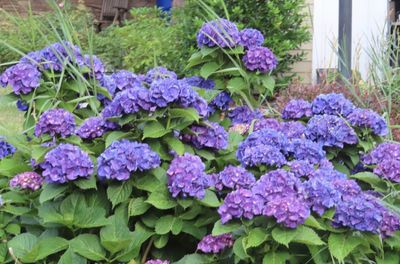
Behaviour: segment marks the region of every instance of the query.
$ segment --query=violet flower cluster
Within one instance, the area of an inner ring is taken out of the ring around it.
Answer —
[[[239,44],[246,48],[250,48],[262,46],[262,45],[264,42],[264,37],[262,33],[258,30],[250,28],[243,29],[245,30],[240,31],[240,39]]]
[[[199,48],[204,47],[202,46],[213,47],[218,46],[223,48],[228,47],[232,48],[236,46],[240,41],[240,33],[235,23],[233,23],[225,19],[217,19],[204,23],[201,28],[197,34],[197,43]]]
[[[314,114],[340,115],[345,117],[349,115],[354,110],[355,106],[349,100],[345,98],[343,94],[329,93],[331,94],[322,94],[316,97],[312,103],[312,109]]]
[[[196,148],[200,149],[205,148],[210,148],[215,150],[219,150],[226,149],[228,145],[228,134],[222,126],[217,123],[212,122],[208,122],[202,125],[193,125],[189,127],[190,131],[189,133],[183,134],[182,139],[184,141],[193,144]]]
[[[244,168],[239,166],[229,165],[216,175],[216,180],[214,184],[216,190],[220,191],[224,189],[231,189],[233,190],[241,188],[250,189],[256,180],[253,174],[249,172]]]
[[[171,263],[167,260],[155,259],[151,260],[149,260],[144,263],[146,264],[169,264]]]
[[[211,253],[216,254],[222,252],[224,249],[232,247],[234,242],[233,237],[231,234],[223,234],[216,236],[208,235],[202,238],[202,239],[198,244],[197,249],[205,253]]]
[[[224,91],[222,91],[222,92],[212,99],[208,106],[208,110],[209,114],[213,114],[216,110],[225,111],[229,109],[230,105],[234,103],[233,99],[231,97],[228,92]]]
[[[160,165],[161,161],[159,155],[151,149],[149,145],[123,139],[118,141],[114,141],[97,159],[98,167],[98,176],[100,180],[112,180],[125,181],[129,179],[132,173],[139,171],[144,171],[156,168]]]
[[[101,117],[91,117],[87,119],[86,119],[81,126],[77,129],[76,133],[80,138],[85,139],[92,139],[100,137],[106,132],[107,129],[106,122],[108,122]]]
[[[10,182],[10,187],[14,188],[18,188],[22,190],[30,190],[35,191],[41,188],[44,180],[40,175],[35,172],[23,172],[13,177],[11,181]]]
[[[75,129],[75,121],[73,115],[69,112],[65,110],[60,108],[52,109],[46,111],[40,116],[39,120],[35,126],[35,136],[39,137],[40,135],[48,134],[53,137],[56,136],[67,137],[74,133]]]
[[[215,83],[213,80],[209,79],[204,79],[203,77],[197,76],[191,76],[193,77],[189,77],[182,79],[185,81],[190,85],[195,87],[200,88],[207,90],[209,90],[214,89],[215,85]]]
[[[174,157],[167,171],[168,181],[168,188],[170,192],[173,197],[180,197],[184,198],[189,197],[195,197],[198,199],[203,199],[205,195],[205,191],[212,183],[211,179],[205,172],[205,166],[200,157],[186,153],[182,156]]]
[[[386,136],[388,133],[388,127],[386,122],[380,115],[373,111],[369,109],[363,109],[357,108],[352,111],[352,113],[347,116],[347,119],[352,126],[362,128],[366,128],[371,129],[374,134],[381,136]]]
[[[110,91],[112,95],[114,95],[121,91],[123,91],[129,89],[134,89],[142,86],[141,82],[136,74],[126,70],[120,70],[120,71],[113,73],[111,76],[113,83],[107,82],[109,83],[104,83],[106,88]],[[114,84],[115,85],[115,89],[113,89]]]
[[[255,119],[260,118],[262,117],[262,113],[258,110],[252,110],[247,106],[238,106],[229,111],[228,116],[231,120],[233,124],[249,124]]]
[[[40,163],[40,167],[44,170],[42,174],[47,182],[54,183],[63,183],[75,180],[79,178],[89,178],[92,174],[94,170],[94,165],[88,154],[82,150],[78,147],[71,144],[61,144],[47,153],[44,158],[44,162]]]
[[[312,108],[311,104],[308,102],[304,100],[300,99],[296,100],[291,100],[285,107],[282,113],[282,118],[285,119],[299,119],[305,117],[307,118],[312,116],[313,115]]]
[[[156,67],[152,69],[151,69],[147,72],[145,77],[144,80],[147,84],[151,85],[153,82],[165,79],[177,79],[177,77],[176,73],[167,69],[163,67]]]
[[[5,141],[0,137],[0,160],[6,157],[13,155],[15,153],[16,149],[14,146]]]
[[[14,93],[18,95],[23,94],[28,94],[32,92],[32,91],[40,86],[41,78],[41,73],[36,66],[28,63],[19,63],[7,69],[4,73],[0,75],[0,86],[5,87],[8,85],[12,88]]]
[[[246,68],[251,71],[257,71],[262,73],[266,73],[271,71],[275,69],[276,68],[278,63],[277,59],[273,53],[272,51],[265,47],[253,47],[255,48],[248,49],[245,54],[242,60]]]

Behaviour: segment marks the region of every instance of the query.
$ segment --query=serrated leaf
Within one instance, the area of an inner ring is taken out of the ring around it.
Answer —
[[[286,246],[287,247],[289,247],[289,243],[292,242],[296,235],[297,230],[295,229],[284,229],[280,227],[275,227],[272,231],[272,238],[277,242]]]
[[[207,229],[204,227],[196,227],[193,222],[189,222],[185,221],[184,223],[183,221],[182,232],[185,233],[189,234],[192,236],[200,240],[206,235]]]
[[[150,204],[146,203],[144,198],[142,197],[138,197],[140,198],[134,198],[130,200],[128,207],[128,215],[131,216],[136,216],[144,214],[147,210],[151,207]]]
[[[257,247],[261,245],[266,240],[268,236],[266,233],[265,229],[259,228],[254,228],[249,231],[248,236],[244,239],[245,249],[247,250],[248,248]]]
[[[110,146],[114,141],[117,141],[124,138],[128,136],[128,133],[120,131],[113,131],[106,136],[105,145],[106,148]]]
[[[212,259],[212,256],[208,256],[203,254],[188,254],[190,255],[185,255],[183,258],[173,264],[211,264],[216,262]]]
[[[104,249],[102,247],[99,240],[98,236],[97,236],[93,234],[82,234],[70,241],[70,246],[73,251],[78,254],[88,259],[95,261],[100,261],[105,259],[106,253]]]
[[[345,258],[358,246],[363,242],[360,238],[354,237],[350,234],[339,234],[331,233],[328,239],[328,247],[331,254],[340,261],[344,261]]]
[[[194,121],[198,122],[200,118],[200,117],[197,110],[193,108],[183,108],[185,109],[177,108],[172,108],[174,109],[169,109],[169,113],[172,118],[183,118],[187,121]]]
[[[20,259],[21,258],[32,250],[37,241],[37,237],[35,235],[28,233],[25,233],[18,235],[13,238],[7,243],[8,247],[12,249],[14,256]]]
[[[171,132],[171,130],[167,130],[162,124],[156,121],[154,121],[146,123],[143,129],[143,138],[141,139],[152,138],[159,138]]]
[[[169,238],[169,235],[167,234],[165,235],[158,236],[158,238],[156,238],[154,242],[154,246],[159,249],[163,248],[164,247],[165,247],[168,242]]]
[[[158,209],[164,210],[173,208],[178,204],[171,197],[168,191],[165,187],[166,186],[162,186],[158,188],[153,192],[152,192],[146,201],[148,203],[152,205]]]
[[[232,93],[238,94],[240,92],[246,89],[247,86],[245,81],[240,77],[236,77],[231,79],[230,79],[227,84],[227,89]]]
[[[212,235],[215,236],[233,232],[234,231],[238,231],[236,230],[240,229],[241,225],[236,223],[230,223],[222,224],[220,219],[214,225],[212,232]]]
[[[183,222],[182,220],[171,215],[166,215],[157,220],[155,227],[155,232],[160,235],[163,235],[169,233],[167,232],[171,232],[176,235],[177,234],[182,230]]]
[[[96,177],[94,175],[90,175],[92,176],[88,179],[81,179],[73,181],[74,185],[75,185],[81,189],[85,190],[90,189],[97,189],[96,181]]]
[[[205,196],[203,199],[199,200],[200,203],[208,207],[213,207],[215,208],[220,206],[221,204],[221,203],[218,198],[214,192],[210,190],[206,190],[205,192]]]
[[[248,256],[244,248],[243,243],[243,237],[241,237],[235,241],[233,246],[233,250],[234,254],[242,260],[246,259]]]
[[[323,245],[325,244],[320,238],[316,232],[312,229],[308,227],[304,226],[298,226],[296,229],[296,233],[294,239],[293,237],[293,242],[296,242],[308,245]]]
[[[44,259],[50,255],[54,254],[67,248],[68,246],[68,241],[60,237],[48,237],[40,240],[33,246],[30,252],[22,257],[21,260],[26,263],[36,263],[40,260]]]
[[[215,62],[208,62],[203,65],[200,70],[200,76],[206,79],[218,70],[220,66]]]
[[[87,263],[86,259],[79,255],[75,253],[70,249],[64,252],[64,253],[60,258],[58,262],[58,264],[85,264]]]
[[[172,150],[173,150],[179,155],[183,155],[185,152],[185,147],[183,143],[178,139],[172,136],[168,137],[167,136],[164,140],[169,146]]]
[[[371,172],[362,172],[349,176],[352,178],[368,183],[372,185],[377,185],[385,181],[382,180],[382,179],[373,173]]]
[[[43,203],[56,197],[65,191],[68,187],[68,185],[54,184],[45,184],[42,189],[42,192],[40,193],[39,200],[40,203]]]
[[[131,242],[131,236],[130,231],[125,221],[120,217],[116,216],[112,216],[109,220],[109,224],[103,227],[100,231],[100,237],[102,246],[110,252],[114,254],[122,250],[128,246]]]
[[[114,207],[120,203],[126,201],[129,197],[132,192],[132,185],[128,182],[126,181],[124,182],[110,185],[107,189],[107,196],[108,198],[111,202],[113,206]]]
[[[320,222],[314,217],[311,214],[306,220],[304,224],[304,225],[315,228],[321,230],[326,230],[326,228],[322,226]]]
[[[277,252],[273,251],[266,254],[263,259],[263,264],[285,264],[288,262],[286,262],[290,257],[289,253],[287,252]]]

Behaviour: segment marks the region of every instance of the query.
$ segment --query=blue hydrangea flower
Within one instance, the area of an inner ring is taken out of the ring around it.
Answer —
[[[150,99],[153,103],[159,107],[166,107],[167,105],[178,101],[181,91],[181,86],[184,82],[174,79],[163,79],[152,83],[150,90]]]
[[[75,121],[73,115],[69,112],[65,110],[60,108],[51,109],[44,112],[40,117],[38,122],[35,127],[35,136],[39,137],[44,134],[48,134],[53,137],[59,135],[62,137],[66,137],[74,133],[75,129]]]
[[[346,178],[348,177],[344,174],[338,171],[333,168],[319,168],[313,172],[311,176],[310,174],[310,178],[315,178],[327,181],[344,180],[348,179]]]
[[[305,136],[305,132],[306,128],[301,122],[295,121],[291,121],[287,122],[282,122],[278,131],[282,132],[288,139],[295,139],[304,138]]]
[[[89,66],[90,72],[90,76],[96,79],[97,80],[101,80],[103,77],[105,71],[105,67],[101,60],[96,56],[94,55],[86,55],[84,56],[85,64],[88,68]]]
[[[233,100],[229,94],[228,92],[224,91],[220,93],[215,97],[213,98],[209,104],[209,108],[208,112],[211,114],[215,112],[217,110],[226,111],[234,101]]]
[[[323,179],[318,177],[314,177],[304,183],[304,187],[307,195],[307,199],[310,203],[313,211],[322,216],[326,209],[329,209],[334,207],[340,202],[341,198],[341,194],[329,180]]]
[[[288,162],[288,165],[291,173],[292,173],[297,177],[308,177],[313,174],[314,170],[314,165],[309,162],[305,160],[295,160]]]
[[[329,93],[331,94],[322,94],[316,97],[312,103],[312,109],[314,114],[340,115],[345,117],[349,115],[353,111],[355,107],[349,100],[347,100],[343,94]]]
[[[54,43],[46,47],[40,51],[40,65],[43,65],[43,68],[58,72],[62,70],[68,63],[75,64],[79,66],[85,65],[85,60],[83,55],[78,47],[69,42],[65,41],[63,42]]]
[[[201,28],[197,34],[197,43],[199,48],[204,47],[202,46],[213,47],[218,46],[223,48],[230,47],[235,47],[239,43],[240,39],[240,34],[237,26],[233,23],[225,19],[217,19],[204,23]]]
[[[156,67],[154,68],[149,70],[146,74],[145,78],[145,82],[151,85],[153,82],[165,79],[177,79],[177,77],[176,73],[167,69],[163,67]]]
[[[287,104],[282,112],[282,118],[287,119],[299,119],[305,117],[311,117],[313,113],[311,104],[307,101],[300,99],[296,99],[298,100],[292,100]]]
[[[117,85],[115,80],[112,75],[108,75],[104,74],[102,79],[100,81],[100,85],[105,88],[106,88],[108,92],[109,92],[112,97],[114,96],[117,90]]]
[[[385,160],[377,164],[373,171],[376,174],[382,177],[395,182],[400,183],[400,160],[391,158],[392,159]]]
[[[232,247],[234,242],[233,238],[231,234],[223,234],[216,236],[208,235],[202,238],[202,240],[198,243],[197,250],[199,250],[203,252],[204,253],[211,253],[216,254],[222,251],[227,248]]]
[[[371,129],[373,133],[380,136],[384,136],[388,134],[388,127],[386,121],[377,113],[369,109],[364,109],[356,108],[358,109],[354,109],[352,113],[347,116],[347,119],[352,126]]]
[[[131,72],[125,70],[121,70],[117,72],[116,72],[111,75],[111,77],[114,81],[116,87],[114,95],[120,91],[123,91],[129,89],[135,89],[138,87],[142,87],[141,81],[139,79],[137,75]]]
[[[203,199],[205,195],[205,189],[209,187],[212,182],[210,177],[204,172],[205,166],[199,157],[191,154],[186,153],[182,156],[176,157],[172,160],[167,172],[168,180],[168,188],[170,192],[173,197],[177,197],[179,196],[184,198],[189,197],[195,197],[198,199]]]
[[[14,188],[18,188],[24,190],[28,189],[34,191],[35,191],[41,188],[44,180],[40,175],[35,172],[23,172],[13,177],[10,182],[10,187]]]
[[[275,56],[272,51],[265,47],[254,47],[247,50],[242,60],[246,68],[250,71],[257,71],[262,73],[266,73],[271,71],[275,69],[277,66],[278,62]]]
[[[307,161],[312,164],[318,164],[321,160],[325,158],[325,152],[320,144],[311,141],[306,139],[294,139],[290,141],[288,149],[295,159]]]
[[[149,260],[144,263],[146,264],[169,264],[171,263],[167,260],[155,259],[151,259],[153,260]]]
[[[368,165],[374,165],[382,162],[383,161],[393,159],[400,160],[400,144],[398,143],[393,143],[385,142],[381,144],[380,144],[368,154],[363,157],[363,162]]]
[[[98,166],[98,177],[102,180],[108,179],[121,181],[125,181],[129,179],[132,173],[139,171],[144,171],[159,167],[160,163],[161,163],[159,155],[151,149],[149,145],[123,139],[124,140],[115,141],[97,158]]]
[[[331,180],[334,187],[340,194],[341,195],[341,199],[344,200],[352,199],[352,197],[355,197],[361,195],[362,191],[361,187],[360,187],[356,181],[352,180],[348,180],[344,174],[338,173],[337,172],[336,176],[332,175],[330,177],[332,178],[327,177],[329,181],[330,180]],[[337,177],[336,179],[334,178]]]
[[[341,118],[336,116],[330,115],[318,115],[311,118],[307,124],[307,128],[305,132],[307,138],[328,147],[336,147],[343,148],[345,143],[350,145],[358,143],[358,138],[354,130]]]
[[[239,44],[245,47],[246,48],[251,48],[261,46],[264,42],[264,37],[262,33],[258,30],[250,28],[247,28],[241,31],[240,32],[240,39]]]
[[[204,79],[203,77],[197,76],[191,76],[193,77],[189,77],[182,79],[185,81],[190,85],[196,87],[208,90],[214,89],[215,85],[215,83],[213,80],[209,79]]]
[[[47,182],[54,183],[63,183],[75,180],[79,178],[89,178],[93,171],[94,165],[88,154],[80,149],[80,148],[71,144],[61,144],[46,154],[44,158],[44,162],[39,165],[43,170],[42,174]]]
[[[36,66],[28,63],[19,63],[5,70],[5,72],[0,75],[0,86],[5,87],[8,85],[12,88],[14,93],[18,95],[23,94],[28,94],[32,92],[32,91],[40,86],[41,77],[41,73]]]
[[[81,126],[77,129],[76,134],[83,139],[92,139],[100,137],[106,132],[106,121],[101,117],[92,117],[87,119],[86,119]]]
[[[17,100],[16,105],[19,111],[25,112],[26,111],[29,109],[29,106],[24,102],[20,99],[18,99],[18,102]]]
[[[109,117],[118,116],[125,114],[133,114],[139,112],[140,110],[153,111],[156,107],[150,98],[149,90],[145,88],[141,87],[137,87],[136,89],[127,89],[123,91],[118,93],[110,104],[106,106],[103,112],[103,116],[107,118]]]
[[[260,118],[262,117],[262,113],[258,110],[253,111],[247,106],[239,106],[229,111],[228,116],[231,120],[233,124],[249,124],[255,119]]]
[[[8,156],[10,156],[14,154],[16,150],[14,146],[5,141],[0,137],[0,160]]]
[[[237,166],[228,165],[225,169],[217,174],[217,178],[215,184],[215,188],[220,191],[226,188],[234,190],[236,189],[243,188],[249,189],[255,182],[255,178],[253,174],[249,172],[245,169],[243,167]]]
[[[241,219],[239,218],[251,219],[255,216],[261,214],[261,209],[252,192],[252,191],[245,189],[239,189],[229,193],[225,198],[223,204],[219,207],[218,212],[221,218],[222,225],[226,223],[233,219]]]
[[[381,210],[383,211],[383,217],[379,231],[383,238],[386,238],[392,236],[395,232],[400,230],[400,216],[397,214],[385,208]]]
[[[278,120],[271,118],[262,118],[255,121],[253,131],[257,131],[265,129],[271,129],[277,131],[281,131],[281,124]]]
[[[211,148],[217,150],[226,149],[228,146],[228,134],[222,126],[217,123],[212,122],[208,122],[203,125],[192,125],[189,129],[191,130],[190,133],[184,134],[182,137],[183,141],[193,144],[197,149],[206,148]]]

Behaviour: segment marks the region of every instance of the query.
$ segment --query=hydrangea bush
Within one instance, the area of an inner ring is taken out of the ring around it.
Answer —
[[[165,68],[157,67],[146,73],[138,74],[125,71],[105,73],[101,62],[92,55],[90,59],[73,46],[67,52],[61,44],[54,45],[28,55],[19,62],[33,61],[41,75],[33,74],[31,78],[42,78],[38,87],[35,81],[21,81],[29,75],[15,73],[12,65],[1,77],[3,84],[13,87],[13,96],[28,104],[27,119],[32,129],[27,129],[24,141],[14,147],[1,138],[0,177],[0,262],[5,263],[177,263],[316,263],[357,262],[384,263],[388,260],[398,261],[400,244],[399,186],[400,178],[400,143],[383,141],[388,129],[383,118],[371,110],[358,108],[340,94],[319,95],[312,103],[301,99],[289,102],[280,116],[271,116],[265,109],[235,104],[235,95],[220,96],[232,89],[221,87],[224,93],[215,92],[218,83],[196,77],[181,78]],[[239,31],[231,21],[224,20],[207,23],[197,37],[205,58],[223,47],[226,51],[259,49],[262,36],[253,30]],[[72,87],[72,63],[80,70],[81,76],[95,87],[82,101],[74,101],[80,92]],[[266,53],[255,58],[248,58],[248,62],[259,67],[256,75],[263,75],[263,69],[277,63]],[[50,81],[61,71],[67,76],[64,87]],[[60,102],[40,108],[40,98],[47,97]],[[97,88],[104,92],[103,97],[96,93]],[[248,86],[243,93],[253,93]],[[211,43],[219,47],[213,52]]]

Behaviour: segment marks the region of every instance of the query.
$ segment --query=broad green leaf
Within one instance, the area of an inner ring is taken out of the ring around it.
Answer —
[[[167,137],[163,140],[169,145],[169,147],[173,150],[179,155],[183,155],[185,152],[185,147],[183,143],[178,139],[176,137],[170,136],[171,137]]]
[[[68,241],[63,238],[59,237],[49,237],[39,240],[32,248],[32,250],[21,258],[22,261],[28,263],[36,263],[40,260],[44,259],[50,255],[54,254],[67,248],[68,248]]]
[[[298,226],[296,229],[296,233],[294,239],[293,237],[293,242],[297,242],[302,244],[311,245],[323,245],[325,244],[320,238],[316,232],[312,229],[308,227],[304,226]]]
[[[70,241],[70,248],[76,253],[88,259],[95,261],[100,261],[105,259],[106,257],[106,253],[104,249],[102,247],[99,240],[98,236],[97,236],[93,234],[82,234]]]
[[[350,234],[339,234],[331,233],[328,239],[328,245],[330,253],[336,258],[340,261],[344,261],[345,258],[358,246],[363,242],[360,238],[355,237]]]
[[[323,226],[322,225],[316,218],[311,215],[310,215],[306,220],[304,224],[304,225],[315,228],[321,230],[325,230],[327,229]]]
[[[272,231],[272,237],[275,241],[288,247],[290,242],[292,242],[296,235],[297,231],[296,229],[286,229],[279,227],[275,227]]]
[[[58,264],[85,264],[87,263],[86,259],[79,255],[75,253],[70,249],[64,252],[64,253],[60,258],[58,262]]]
[[[398,253],[386,252],[383,259],[377,259],[377,264],[396,264],[400,263],[400,255]]]
[[[240,229],[241,225],[237,223],[230,223],[222,224],[220,219],[214,225],[212,232],[212,235],[215,236],[233,232],[234,231],[238,231],[236,230]]]
[[[168,242],[169,238],[169,235],[167,234],[165,235],[161,235],[156,238],[154,242],[154,246],[159,249],[163,248],[164,247],[165,247]]]
[[[183,258],[173,264],[210,264],[217,263],[213,260],[212,256],[210,256],[202,254],[188,254],[190,255],[185,255]]]
[[[54,184],[52,184],[48,183],[43,186],[42,191],[40,194],[39,201],[41,203],[43,203],[52,199],[58,196],[64,192],[68,187],[68,185]]]
[[[158,209],[164,210],[173,208],[177,205],[176,201],[172,199],[168,191],[165,187],[166,186],[162,186],[158,188],[153,192],[152,192],[146,201],[148,203],[152,205]]]
[[[214,192],[210,190],[206,190],[206,193],[204,198],[198,201],[202,204],[208,207],[218,207],[222,204],[221,203],[218,198]]]
[[[25,214],[26,214],[31,211],[31,209],[27,207],[11,206],[13,205],[7,204],[0,208],[1,211],[9,213],[16,216],[21,216]]]
[[[90,189],[97,189],[96,181],[96,177],[94,175],[90,175],[92,176],[88,179],[81,179],[73,181],[74,184],[81,189],[85,190]]]
[[[200,72],[201,77],[205,78],[206,79],[218,70],[220,66],[215,62],[210,62],[206,63],[201,67]]]
[[[7,177],[11,177],[15,176],[15,175],[23,172],[28,171],[32,168],[26,164],[25,161],[19,159],[15,157],[11,158],[5,158],[1,160],[0,161],[0,175],[6,176]]]
[[[169,133],[171,131],[166,129],[165,128],[161,123],[160,123],[156,121],[154,121],[146,123],[143,129],[143,139],[148,138],[159,138]]]
[[[362,172],[349,176],[352,178],[368,183],[374,186],[375,185],[382,184],[380,183],[385,182],[382,179],[373,173],[371,172]]]
[[[5,231],[10,234],[16,235],[20,234],[21,230],[21,226],[19,224],[15,224],[11,223],[6,226]]]
[[[286,261],[290,259],[290,256],[288,252],[277,252],[273,251],[266,254],[263,259],[263,264],[284,264],[288,263]]]
[[[129,197],[132,192],[132,186],[128,181],[124,181],[126,182],[111,184],[107,189],[107,196],[108,198],[111,202],[113,206],[114,207],[120,203],[126,201]]]
[[[109,147],[114,141],[117,141],[124,138],[128,136],[128,133],[120,131],[113,131],[106,136],[105,147]]]
[[[200,240],[206,235],[207,229],[204,227],[196,227],[193,222],[189,222],[185,221],[184,223],[183,221],[182,231],[183,233],[187,233]]]
[[[245,90],[247,87],[246,82],[242,79],[244,78],[239,77],[235,77],[228,81],[227,88],[231,93],[233,93],[237,94],[241,91]]]
[[[265,230],[266,229],[258,228],[254,228],[249,231],[248,236],[244,238],[244,243],[246,251],[248,248],[257,247],[261,245],[266,240],[268,236]]]
[[[32,250],[32,249],[37,242],[37,237],[32,234],[28,233],[23,233],[12,238],[7,244],[10,249],[11,247],[12,253],[13,251],[14,256],[20,259],[21,258]]]
[[[275,80],[272,76],[268,75],[264,74],[266,75],[262,75],[261,81],[263,86],[268,91],[270,95],[273,95],[275,86]]]
[[[204,57],[205,57],[213,53],[219,49],[217,48],[212,48],[206,47],[202,47],[200,50],[200,52],[203,58]]]
[[[240,258],[239,259],[243,260],[247,258],[248,258],[248,256],[243,245],[243,237],[241,237],[235,241],[233,247],[233,251],[236,256]]]
[[[146,203],[144,198],[142,197],[137,197],[139,198],[134,198],[130,200],[128,207],[128,215],[131,216],[136,216],[144,214],[147,210],[151,207],[150,204]]]
[[[155,228],[155,232],[160,235],[163,235],[169,233],[167,232],[171,232],[176,235],[177,234],[182,230],[183,222],[182,220],[171,215],[167,215],[162,217],[157,220]]]
[[[111,216],[109,222],[109,224],[100,230],[100,237],[102,246],[106,249],[113,254],[122,250],[129,246],[131,242],[132,237],[131,236],[130,231],[125,221],[121,217],[115,216]]]
[[[45,154],[51,150],[50,148],[46,148],[39,145],[40,146],[33,146],[32,149],[31,156],[35,161],[35,162],[39,163],[43,161]]]
[[[0,243],[0,263],[5,263],[6,258],[8,254],[8,250],[7,245],[6,243],[2,243],[1,245]]]
[[[134,178],[134,186],[139,189],[142,190],[148,191],[149,192],[153,192],[162,184],[155,176],[150,174],[145,174],[147,175],[141,175]]]
[[[194,121],[198,122],[200,118],[200,117],[196,109],[192,108],[185,108],[183,109],[179,108],[169,109],[170,116],[173,118],[183,118],[187,120],[188,121]]]

